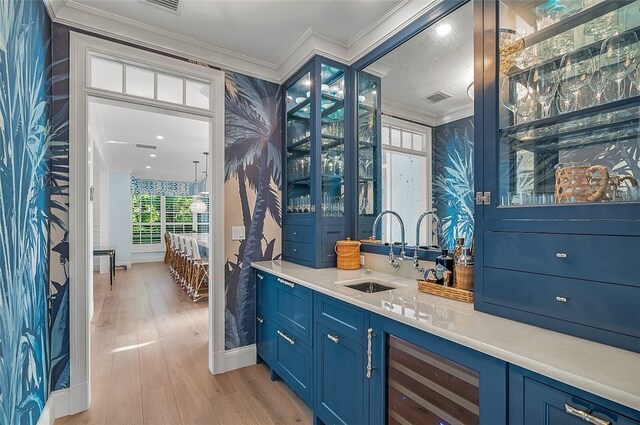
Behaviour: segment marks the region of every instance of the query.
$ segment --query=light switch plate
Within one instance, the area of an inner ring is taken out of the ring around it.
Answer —
[[[244,240],[245,238],[245,230],[244,226],[232,226],[232,240],[237,241]]]

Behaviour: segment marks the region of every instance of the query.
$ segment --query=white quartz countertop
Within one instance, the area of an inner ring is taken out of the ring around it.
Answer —
[[[279,260],[251,264],[256,268],[370,311],[527,369],[640,411],[640,354],[483,313],[474,310],[473,305],[435,296],[418,291],[416,281],[376,272],[366,274],[361,270],[315,269]],[[363,293],[336,282],[363,277],[376,278],[390,281],[400,288],[372,294]]]

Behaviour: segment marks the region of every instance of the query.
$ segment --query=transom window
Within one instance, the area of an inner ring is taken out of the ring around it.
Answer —
[[[211,88],[208,83],[148,68],[139,64],[125,62],[121,60],[101,55],[93,54],[90,58],[89,80],[88,85],[93,88],[175,104],[204,109],[211,109]]]

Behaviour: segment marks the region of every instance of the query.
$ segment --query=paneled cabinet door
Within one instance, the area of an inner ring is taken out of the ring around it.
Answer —
[[[363,342],[358,342],[322,324],[316,324],[316,339],[315,346],[317,351],[316,370],[316,415],[327,424],[351,424],[356,425],[368,423],[368,406],[369,384],[366,376],[367,356],[366,348]]]
[[[268,316],[264,315],[260,312],[258,312],[257,317],[256,329],[257,351],[258,356],[268,364],[272,364],[275,357],[275,341],[276,335],[273,320]]]

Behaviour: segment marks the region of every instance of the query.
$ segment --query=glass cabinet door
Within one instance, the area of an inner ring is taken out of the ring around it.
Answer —
[[[311,100],[311,75],[308,73],[286,89],[286,125],[286,165],[287,169],[286,176],[287,205],[286,210],[287,214],[301,214],[315,212],[315,207],[311,195],[311,171],[313,167],[311,154],[312,150],[311,123],[313,104]]]
[[[358,223],[358,239],[367,239],[372,233],[372,226],[376,216],[381,212],[381,187],[382,183],[381,174],[381,139],[380,104],[381,94],[380,79],[368,73],[361,71],[358,73],[357,92],[358,102],[357,113],[358,163],[357,173],[358,189],[357,205]]]
[[[326,217],[344,217],[345,173],[345,116],[344,97],[345,75],[344,70],[321,63],[320,67],[321,83],[320,109],[321,113],[321,153],[320,162],[322,215]]]
[[[491,203],[507,214],[518,209],[502,207],[553,206],[544,212],[551,216],[560,211],[557,207],[567,204],[629,204],[638,202],[638,180],[640,176],[640,71],[638,67],[640,23],[640,1],[558,0],[537,1],[503,0],[498,8],[497,53],[497,161],[496,174],[497,187]]]

